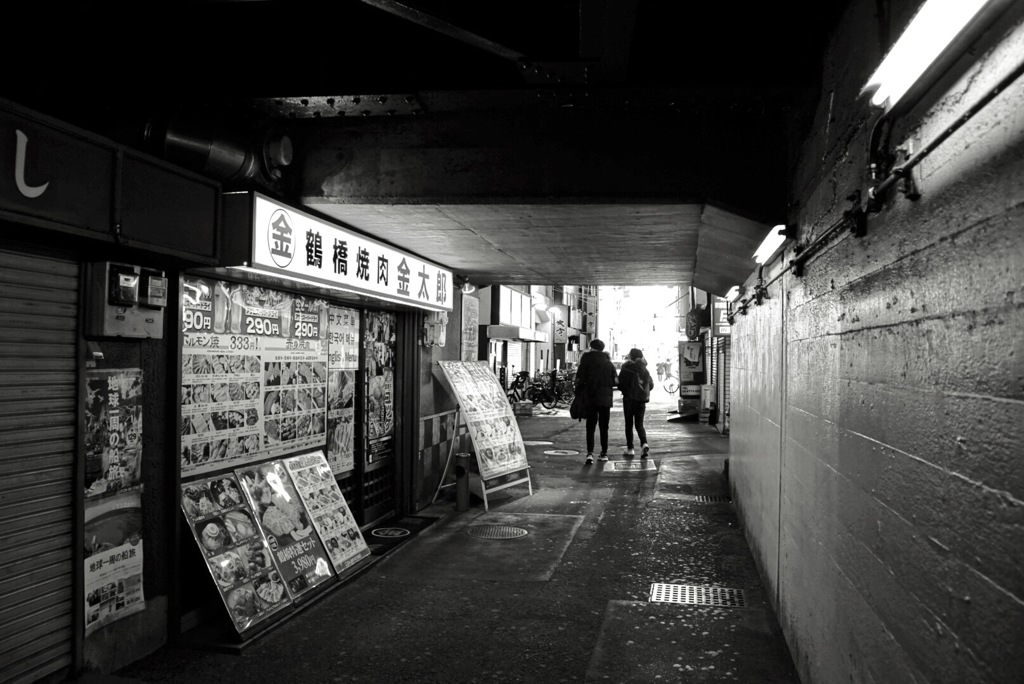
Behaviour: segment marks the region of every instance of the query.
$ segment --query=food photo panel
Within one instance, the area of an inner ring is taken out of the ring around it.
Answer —
[[[260,533],[253,511],[234,473],[183,483],[181,507],[235,627],[240,634],[290,605],[291,601],[272,556],[268,544]]]

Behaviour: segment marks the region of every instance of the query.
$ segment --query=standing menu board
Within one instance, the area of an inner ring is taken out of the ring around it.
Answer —
[[[280,573],[274,564],[267,542],[260,534],[250,506],[242,494],[236,477],[230,474],[182,485],[181,506],[237,631],[241,633],[288,606],[291,602]]]
[[[208,474],[302,449],[322,446],[326,443],[327,341],[327,301],[257,286],[231,283],[208,278],[186,277],[183,282],[183,342],[181,362],[181,471],[183,476]]]
[[[301,499],[310,513],[315,528],[326,548],[335,569],[339,574],[360,560],[370,555],[370,551],[322,452],[317,451],[285,459],[284,463],[295,484]]]
[[[292,598],[297,598],[333,576],[325,547],[313,529],[310,516],[299,496],[291,476],[280,459],[236,470],[236,476],[255,516],[256,522],[268,544],[275,562]]]
[[[476,456],[481,478],[485,481],[492,480],[529,468],[520,431],[511,406],[498,379],[485,361],[438,361],[456,394],[462,415],[476,449]]]

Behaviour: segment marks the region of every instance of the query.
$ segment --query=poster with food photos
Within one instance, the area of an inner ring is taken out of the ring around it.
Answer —
[[[183,337],[181,361],[181,475],[196,476],[236,467],[297,450],[323,446],[326,442],[327,350],[327,301],[257,286],[186,276],[183,282]]]
[[[181,508],[236,629],[240,634],[290,605],[291,601],[280,573],[275,566],[268,544],[259,532],[252,510],[232,472],[215,477],[182,484]]]
[[[487,361],[437,361],[457,396],[462,417],[468,428],[475,450],[481,478],[485,480],[525,469],[528,465],[526,454],[518,424],[500,381],[490,368]]]
[[[237,478],[254,514],[256,523],[261,530],[290,595],[294,599],[332,578],[334,574],[325,548],[313,527],[313,522],[300,497],[290,475],[280,459],[236,470]]]
[[[368,443],[365,460],[370,464],[393,456],[394,410],[394,378],[396,343],[396,314],[385,312],[366,312],[366,330],[364,335],[366,376],[365,399],[365,413]]]
[[[328,369],[327,429],[328,435],[326,457],[334,474],[340,474],[354,469],[355,395],[359,357],[360,315],[358,311],[331,305],[328,316],[328,334],[329,346]]]
[[[284,463],[312,520],[314,527],[325,547],[335,570],[339,574],[371,553],[342,493],[324,455],[320,450],[285,459]]]

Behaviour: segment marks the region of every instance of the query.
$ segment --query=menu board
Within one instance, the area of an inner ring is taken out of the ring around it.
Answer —
[[[473,442],[481,478],[485,480],[528,468],[526,454],[518,424],[504,390],[486,361],[438,361],[457,396],[461,412]]]
[[[186,277],[183,283],[183,342],[181,360],[181,471],[183,476],[201,475],[239,466],[297,450],[323,446],[326,442],[327,349],[327,301],[252,285],[231,283],[208,278]]]
[[[297,598],[333,576],[325,547],[313,529],[311,518],[299,496],[291,476],[280,459],[236,470],[238,480],[255,516],[255,522],[262,532],[277,566],[292,598]]]
[[[182,484],[181,507],[237,631],[241,633],[288,606],[291,602],[281,575],[275,565],[267,542],[260,534],[251,508],[242,493],[235,475],[228,474],[218,477]]]
[[[315,528],[326,548],[336,572],[340,573],[360,560],[370,555],[370,551],[351,513],[347,503],[322,452],[317,451],[285,459],[284,463],[298,491],[300,497],[310,514]]]
[[[358,311],[331,305],[328,316],[328,335],[329,343],[327,399],[327,459],[334,474],[340,474],[354,469],[355,436],[355,394],[359,361],[359,346],[360,316]]]

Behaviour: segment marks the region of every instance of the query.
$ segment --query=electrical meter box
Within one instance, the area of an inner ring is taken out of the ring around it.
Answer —
[[[163,335],[164,310],[167,304],[168,281],[163,271],[115,262],[95,262],[87,265],[87,291],[85,336],[90,337],[120,337],[161,339]]]

